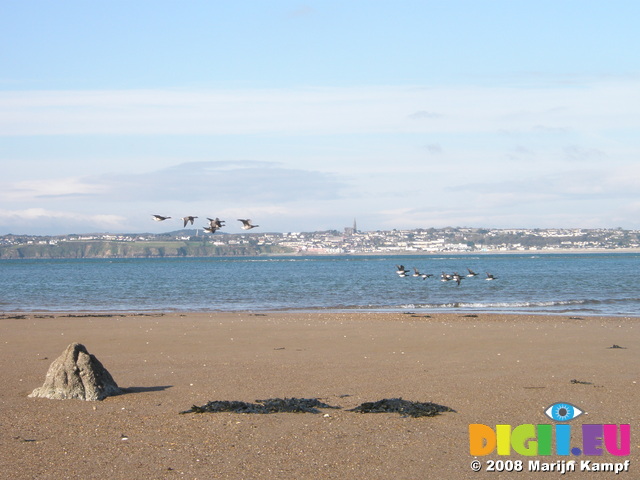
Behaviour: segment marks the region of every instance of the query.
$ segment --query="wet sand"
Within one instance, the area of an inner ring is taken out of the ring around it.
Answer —
[[[3,478],[24,479],[100,478],[125,479],[211,479],[375,479],[558,478],[558,473],[527,472],[528,457],[518,455],[477,457],[484,464],[481,474],[470,471],[469,424],[554,424],[543,411],[556,401],[570,402],[586,412],[570,424],[577,430],[582,423],[631,424],[631,454],[627,456],[577,457],[539,456],[531,458],[545,462],[588,459],[599,462],[631,461],[631,469],[615,478],[640,478],[640,318],[438,314],[428,316],[405,313],[170,313],[154,315],[71,316],[26,314],[24,319],[0,315],[0,370],[2,374],[0,437],[0,468]],[[104,365],[126,393],[97,402],[27,398],[33,389],[42,385],[50,363],[72,342],[82,342]],[[278,397],[316,398],[343,408],[311,413],[243,414],[227,413],[179,414],[194,405],[203,405],[212,400],[238,400],[247,402]],[[434,402],[457,410],[433,417],[405,418],[395,413],[362,414],[348,411],[364,402],[397,397],[420,402]],[[485,472],[487,460],[524,460],[524,472]],[[613,478],[613,473],[569,472],[565,478]]]

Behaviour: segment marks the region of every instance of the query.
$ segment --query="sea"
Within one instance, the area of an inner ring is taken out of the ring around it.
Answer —
[[[422,314],[441,312],[541,314],[628,316],[640,316],[640,253],[611,253],[548,254],[462,254],[396,255],[169,258],[0,260],[0,313],[29,312],[147,312],[310,311],[414,312]],[[462,282],[441,281],[441,272],[462,274]],[[425,279],[413,276],[414,268],[433,276]],[[410,272],[402,278],[396,272],[400,264]],[[467,277],[468,269],[478,273],[473,277]],[[487,273],[492,274],[496,279],[487,281]]]

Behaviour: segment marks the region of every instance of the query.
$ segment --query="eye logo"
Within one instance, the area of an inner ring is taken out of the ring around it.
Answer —
[[[561,422],[571,421],[581,415],[584,412],[577,407],[571,404],[562,402],[558,402],[550,406],[546,409],[544,413],[553,420]]]

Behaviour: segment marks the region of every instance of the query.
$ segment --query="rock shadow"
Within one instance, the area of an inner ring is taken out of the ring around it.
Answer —
[[[163,391],[173,387],[172,385],[165,385],[163,386],[150,386],[148,387],[138,386],[123,388],[121,388],[122,394],[133,394],[149,392],[154,392]]]

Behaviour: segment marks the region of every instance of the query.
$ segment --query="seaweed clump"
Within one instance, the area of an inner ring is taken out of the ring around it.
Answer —
[[[308,399],[302,398],[273,398],[264,400],[257,400],[253,403],[238,401],[211,401],[202,406],[193,405],[190,410],[184,411],[179,413],[212,413],[229,412],[234,413],[257,414],[284,413],[320,413],[320,408],[339,409],[340,407],[329,405],[315,398]]]
[[[573,379],[569,382],[572,384],[577,384],[590,385],[594,384],[592,382],[577,380],[578,379]]]
[[[398,413],[405,417],[430,417],[438,415],[443,412],[456,412],[452,408],[430,402],[414,402],[405,400],[401,398],[395,398],[391,399],[384,399],[374,402],[366,402],[348,411],[352,411],[362,413]]]

